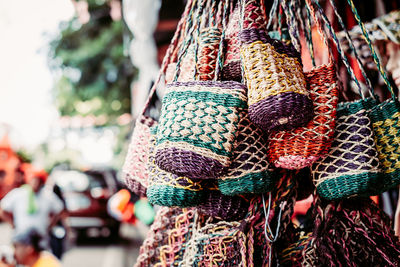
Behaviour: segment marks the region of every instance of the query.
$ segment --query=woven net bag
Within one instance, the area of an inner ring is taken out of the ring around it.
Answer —
[[[368,116],[369,110],[376,100],[370,98],[365,100],[359,100],[355,102],[342,104],[338,109],[337,114],[337,125],[335,131],[334,140],[330,149],[326,157],[316,162],[312,167],[313,175],[318,194],[322,197],[328,199],[333,200],[355,196],[363,196],[371,194],[376,186],[381,183],[381,179],[379,162],[373,134],[371,122]]]
[[[148,170],[149,174],[149,185],[147,191],[147,195],[150,202],[161,206],[167,206],[190,207],[195,206],[203,202],[205,194],[201,184],[192,180],[192,179],[186,177],[178,176],[160,169],[155,162],[155,153],[154,148],[156,141],[156,129],[151,129],[154,131],[150,139],[151,145],[150,145]]]
[[[134,193],[140,196],[146,196],[146,189],[148,185],[148,173],[147,169],[148,163],[149,143],[150,133],[150,127],[156,124],[154,120],[150,118],[145,116],[141,116],[137,121],[133,132],[128,150],[127,156],[126,156],[122,171],[123,171],[125,182],[128,188]]]
[[[239,134],[236,141],[232,163],[229,167],[227,173],[218,178],[218,186],[220,191],[226,195],[236,195],[250,193],[254,194],[267,192],[271,190],[275,183],[275,176],[271,167],[267,159],[267,141],[263,134],[262,130],[249,120],[249,119],[246,113],[239,124],[238,129]]]
[[[183,83],[178,82],[168,85],[163,101],[163,105],[157,134],[156,157],[156,163],[162,169],[180,176],[196,178],[209,178],[218,177],[230,164],[233,153],[233,147],[237,134],[238,123],[241,118],[242,111],[246,106],[246,89],[242,84],[235,82],[198,81]]]
[[[373,108],[370,113],[378,155],[382,168],[383,176],[379,184],[379,191],[383,192],[400,184],[400,163],[399,159],[400,155],[400,105],[398,100],[389,99]]]
[[[274,131],[269,135],[268,152],[269,161],[277,167],[292,169],[300,169],[310,165],[322,156],[327,153],[331,144],[334,132],[337,105],[339,92],[337,80],[336,71],[332,62],[328,64],[318,67],[305,74],[314,108],[314,118],[304,126],[288,131]]]

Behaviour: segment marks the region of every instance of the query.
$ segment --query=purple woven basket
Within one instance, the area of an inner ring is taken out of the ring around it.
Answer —
[[[199,212],[206,215],[224,220],[230,221],[235,220],[239,220],[244,218],[248,211],[249,205],[249,201],[242,196],[229,196],[223,195],[220,191],[215,189],[210,189],[205,197],[205,201],[200,205],[198,207]]]
[[[312,100],[310,99],[306,84],[305,77],[302,70],[301,57],[292,45],[287,45],[280,41],[270,38],[264,30],[256,29],[245,29],[239,34],[239,38],[242,44],[241,49],[242,62],[248,90],[249,114],[250,119],[257,125],[267,132],[273,129],[288,130],[306,124],[313,116]]]

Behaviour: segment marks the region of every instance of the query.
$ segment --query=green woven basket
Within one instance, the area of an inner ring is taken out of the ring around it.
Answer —
[[[153,127],[151,130],[152,134],[150,140],[151,145],[150,148],[148,169],[149,175],[149,185],[147,189],[147,197],[152,204],[163,206],[193,207],[203,202],[205,195],[205,193],[200,183],[186,177],[178,176],[160,169],[155,162],[155,153],[154,148],[156,141],[156,135],[157,127]]]
[[[226,174],[222,176],[218,179],[218,186],[222,194],[229,195],[237,195],[251,193],[264,193],[270,191],[275,184],[275,182],[273,170],[267,160],[266,139],[263,135],[263,131],[253,124],[245,113],[239,124],[238,129],[239,133],[236,142],[234,150],[233,160]]]
[[[312,171],[318,194],[325,199],[340,199],[349,197],[370,195],[373,190],[379,181],[381,176],[378,155],[375,145],[371,122],[368,116],[368,111],[376,102],[372,99],[366,99],[339,105],[337,112],[337,122],[333,144],[326,157],[319,160],[312,166]]]

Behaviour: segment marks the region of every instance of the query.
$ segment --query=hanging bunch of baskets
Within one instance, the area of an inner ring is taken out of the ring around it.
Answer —
[[[376,96],[333,0],[328,3],[345,33],[365,80],[366,90],[352,68],[331,24],[318,0],[275,0],[271,3],[263,0],[189,0],[162,64],[159,76],[152,89],[142,113],[136,120],[123,170],[127,186],[133,193],[148,198],[152,204],[162,206],[142,247],[136,266],[326,266],[367,264],[366,257],[378,266],[396,266],[400,261],[400,245],[385,221],[385,216],[368,198],[400,184],[400,137],[400,104],[359,17],[352,0],[348,1],[376,61],[378,69],[392,97],[382,103]],[[301,230],[291,222],[295,201],[311,195],[315,198],[308,216],[312,223]],[[339,100],[342,88],[337,69],[338,61],[345,66],[359,93],[359,99],[345,102]],[[159,88],[164,88],[160,118],[149,117],[151,99]],[[317,30],[327,60],[317,65],[315,60],[313,30]],[[303,65],[304,56],[310,56],[313,67],[307,70]],[[381,240],[379,253],[370,248],[378,244],[376,240]],[[360,229],[349,235],[337,232]]]

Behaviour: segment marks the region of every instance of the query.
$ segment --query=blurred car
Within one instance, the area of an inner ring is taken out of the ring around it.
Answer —
[[[70,227],[77,232],[78,236],[83,235],[99,235],[113,237],[117,237],[119,231],[120,223],[109,215],[107,211],[107,203],[110,197],[120,189],[120,185],[116,178],[115,172],[111,170],[90,170],[81,172],[76,170],[58,170],[52,172],[50,178],[53,181],[49,184],[57,185],[61,190],[69,215],[68,223]]]

